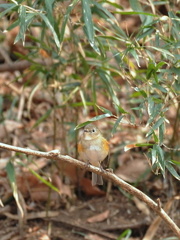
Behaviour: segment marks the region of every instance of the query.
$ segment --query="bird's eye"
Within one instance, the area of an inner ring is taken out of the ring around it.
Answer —
[[[92,129],[92,132],[95,132],[95,129]]]

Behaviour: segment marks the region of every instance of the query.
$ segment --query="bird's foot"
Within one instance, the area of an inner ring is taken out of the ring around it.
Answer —
[[[113,173],[113,169],[111,168],[107,168],[106,171],[112,173]]]

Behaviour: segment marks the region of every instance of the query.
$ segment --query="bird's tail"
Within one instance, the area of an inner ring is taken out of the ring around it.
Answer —
[[[95,185],[103,185],[103,181],[102,176],[96,174],[92,172],[92,183],[93,187]]]

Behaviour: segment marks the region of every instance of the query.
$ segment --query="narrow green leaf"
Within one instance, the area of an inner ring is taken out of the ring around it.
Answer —
[[[86,122],[79,124],[73,129],[76,130],[77,130],[85,126],[90,123],[92,122],[90,121],[86,121]]]
[[[84,30],[90,44],[93,49],[99,54],[100,54],[100,52],[98,48],[95,43],[94,30],[94,25],[92,19],[91,9],[90,7],[91,1],[89,0],[81,0],[82,4],[82,13],[85,26],[84,25]]]
[[[37,13],[26,13],[26,20],[25,25],[26,23],[26,30],[28,28],[34,18],[35,18],[36,14]]]
[[[83,123],[77,125],[74,130],[77,130],[83,127],[92,122],[94,122],[98,120],[105,119],[103,118],[111,117],[112,116],[112,112],[110,115],[110,113],[106,113],[106,114],[99,115],[90,119],[87,121]]]
[[[11,185],[15,184],[15,173],[14,166],[11,161],[9,161],[6,166],[6,169],[8,177],[9,180]]]
[[[145,98],[147,98],[147,94],[144,90],[140,90],[141,95]]]
[[[142,16],[144,16],[157,17],[159,16],[151,13],[140,11],[128,11],[130,12],[126,11],[114,11],[113,13],[124,15],[137,15],[141,16],[141,18],[145,19],[143,18],[146,18]]]
[[[8,8],[0,13],[0,18],[1,18],[8,13],[13,9],[18,6],[15,4],[0,4],[0,7],[3,8]]]
[[[64,84],[61,85],[61,90],[59,91],[63,92],[67,93],[67,92],[75,89],[75,88],[80,86],[80,81],[74,81],[72,82],[68,82]]]
[[[43,183],[45,184],[53,190],[59,193],[60,193],[59,189],[57,188],[48,181],[46,180],[42,177],[36,172],[33,170],[29,168],[29,171]]]
[[[163,93],[167,93],[167,90],[159,84],[152,84],[152,88],[153,87],[159,90]]]
[[[171,174],[178,180],[180,180],[180,176],[172,165],[171,162],[167,161],[165,163],[166,167]]]
[[[179,34],[180,24],[179,20],[179,16],[175,15],[175,11],[168,11],[168,14],[169,16],[172,20],[173,24],[173,28],[177,29],[178,31],[178,36]]]
[[[144,12],[144,11],[141,5],[139,0],[129,0],[130,5],[133,10],[137,12]],[[143,15],[140,15],[140,18],[142,22],[146,19],[145,18]]]
[[[124,114],[128,114],[128,112],[123,109],[120,105],[116,105],[120,113]]]
[[[52,109],[49,109],[47,112],[36,121],[32,128],[33,128],[37,127],[40,123],[47,119],[51,113]]]
[[[160,48],[152,46],[148,46],[148,47],[153,49],[157,51],[162,53],[162,54],[165,58],[169,58],[167,57],[170,56],[174,59],[174,55],[169,51],[164,48]]]
[[[148,98],[148,114],[151,116],[153,114],[154,110],[154,102],[152,98],[150,98],[152,97]]]
[[[123,118],[124,116],[125,115],[121,115],[116,121],[113,127],[111,134],[113,136],[116,131],[116,130],[119,125],[119,124]]]
[[[12,3],[8,3],[6,4],[5,2],[4,4],[0,4],[0,8],[6,9],[10,9],[12,5],[13,6],[17,6],[17,4]]]
[[[159,143],[159,141],[158,137],[154,131],[153,132],[153,138],[155,143]],[[149,138],[151,136],[150,134]]]
[[[113,116],[113,114],[111,113],[104,113],[106,114],[99,115],[90,119],[89,121],[92,122],[106,118]]]
[[[109,110],[103,107],[96,104],[96,105],[103,113],[107,113],[111,114],[113,113]]]
[[[162,104],[154,104],[154,99],[149,100],[151,101],[148,100],[148,112],[150,116],[150,118],[149,118],[146,126],[149,126],[156,118],[161,112]]]
[[[10,181],[11,187],[13,191],[13,195],[15,200],[20,212],[22,217],[24,216],[24,214],[23,210],[19,201],[19,198],[17,186],[16,182],[15,171],[13,163],[10,160],[6,166],[6,169],[9,181]]]
[[[163,123],[164,123],[165,120],[164,117],[162,117],[159,119],[158,120],[153,126],[152,129],[155,130]]]
[[[138,66],[139,68],[140,66],[139,60],[139,56],[136,52],[134,48],[133,50],[132,47],[129,51],[129,52],[134,58]]]
[[[74,103],[70,103],[69,105],[72,107],[80,107],[84,106],[83,103],[84,102],[78,102]],[[89,106],[95,107],[94,106],[94,102],[87,102],[86,100],[86,105]]]
[[[163,123],[164,123],[165,120],[164,117],[160,117],[162,118],[158,119],[158,121],[153,125],[151,129],[146,135],[146,137],[147,137],[153,134],[154,131],[158,128],[159,128],[159,126]]]
[[[7,28],[7,31],[9,31],[18,26],[19,26],[19,19],[15,21]]]
[[[148,65],[147,71],[146,74],[146,78],[149,79],[150,79],[150,78],[155,71],[155,67],[154,63],[150,62]]]
[[[69,18],[69,16],[74,7],[79,0],[73,0],[71,4],[69,5],[65,14],[63,18],[63,20],[61,30],[60,40],[61,46],[64,38],[65,30],[67,23],[67,22]]]
[[[125,42],[126,41],[122,38],[115,36],[111,36],[106,35],[102,36],[98,36],[98,38],[102,38],[110,40],[116,40],[121,42]],[[123,35],[122,33],[121,35]]]
[[[179,167],[180,167],[180,162],[175,160],[171,160],[171,162]]]
[[[142,32],[138,33],[137,37],[136,38],[137,41],[141,40],[141,39],[146,37],[147,35],[148,37],[156,30],[152,27],[147,30],[144,30],[142,34]]]
[[[43,19],[47,26],[50,30],[52,33],[57,47],[60,48],[60,42],[56,33],[53,27],[46,16],[44,14],[40,13],[37,14]]]
[[[159,62],[156,66],[156,70],[159,70],[162,66],[167,65],[167,63],[163,61]]]
[[[165,126],[164,121],[159,127],[159,145],[161,146],[163,144],[164,136]]]
[[[149,143],[136,143],[135,145],[138,147],[142,147],[153,146],[153,144]]]
[[[82,10],[83,18],[87,32],[87,36],[89,41],[93,46],[94,43],[94,26],[92,21],[92,17],[90,5],[90,1],[88,0],[82,0]]]
[[[45,8],[47,13],[47,17],[52,26],[54,26],[54,22],[53,11],[53,3],[56,1],[54,0],[45,0]]]
[[[111,5],[115,8],[118,9],[123,10],[123,7],[118,3],[116,3],[111,1],[107,1],[105,2]]]
[[[14,44],[15,44],[20,40],[22,40],[23,46],[25,42],[26,22],[25,24],[26,18],[26,9],[22,4],[19,9],[19,21],[20,27],[19,32],[15,39]]]
[[[151,155],[152,167],[157,161],[157,157],[156,148],[155,150],[154,145],[152,150],[151,148]]]
[[[100,4],[98,2],[94,1],[91,2],[100,10],[105,13],[105,15],[109,18],[113,20],[113,23],[117,22],[116,18],[113,16],[115,15],[113,15],[105,8]]]
[[[96,41],[98,44],[99,51],[102,58],[102,59],[106,60],[107,59],[106,50],[105,48],[107,47],[106,44],[107,43],[103,40],[105,39],[99,38],[99,35],[96,39]],[[95,29],[96,31],[96,28]]]
[[[116,105],[114,106],[118,106],[119,104],[119,100],[116,95],[115,91],[114,91],[111,78],[108,73],[108,72],[105,71],[101,69],[97,69],[97,71],[100,77],[105,85],[108,92],[112,99],[114,104]]]
[[[130,95],[133,97],[137,97],[142,96],[146,98],[147,96],[146,92],[143,90],[139,90],[141,91],[137,91]]]
[[[84,93],[85,95],[84,90],[83,92],[81,88],[79,91],[80,95],[83,105],[84,108],[87,113],[87,107],[85,98]]]
[[[119,240],[128,240],[132,233],[132,230],[130,229],[126,229],[125,232],[124,230],[122,234],[121,232],[121,235],[116,239]]]
[[[159,166],[160,166],[162,174],[165,175],[165,164],[164,153],[162,149],[159,145],[154,145],[155,148],[157,152]]]

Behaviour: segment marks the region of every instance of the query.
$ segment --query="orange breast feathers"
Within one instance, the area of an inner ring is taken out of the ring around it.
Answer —
[[[79,153],[84,152],[84,148],[82,144],[80,143],[78,143],[78,151]]]
[[[109,152],[110,146],[109,148],[109,143],[104,137],[103,139],[103,149],[108,152]]]
[[[102,138],[102,150],[103,150],[108,153],[110,148],[109,146],[109,142],[104,138]],[[79,142],[78,145],[78,152],[80,153],[85,151],[85,149],[82,143]]]

